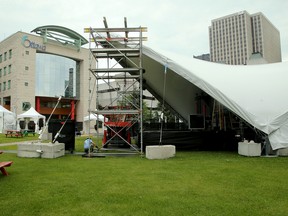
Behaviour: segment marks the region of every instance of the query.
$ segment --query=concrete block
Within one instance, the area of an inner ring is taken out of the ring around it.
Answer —
[[[59,157],[64,156],[65,152],[65,144],[56,142],[57,143],[43,143],[37,142],[39,143],[30,143],[18,144],[18,149],[17,156],[20,157],[32,157],[51,158],[55,158]]]
[[[253,141],[248,142],[246,139],[244,142],[239,142],[238,145],[238,154],[245,156],[261,156],[261,145],[260,143],[256,143]]]
[[[277,152],[278,155],[281,156],[288,156],[288,148],[281,148],[283,149],[278,149]]]
[[[174,157],[176,153],[176,149],[174,145],[155,145],[151,146],[146,146],[146,158],[151,159],[166,159],[172,157]]]

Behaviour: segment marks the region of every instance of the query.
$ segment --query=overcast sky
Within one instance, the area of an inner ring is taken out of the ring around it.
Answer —
[[[86,27],[103,28],[103,17],[105,16],[108,22],[109,27],[120,27],[124,26],[124,17],[127,17],[128,27],[134,27],[143,26],[148,27],[148,41],[143,44],[161,53],[163,51],[187,56],[200,55],[205,53],[209,53],[209,46],[208,27],[213,19],[244,10],[251,14],[261,12],[269,19],[280,32],[281,38],[282,60],[288,61],[288,17],[287,13],[288,5],[288,0],[189,0],[147,0],[143,1],[131,0],[51,0],[47,1],[37,0],[0,0],[1,13],[0,14],[0,41],[18,31],[29,32],[37,27],[47,25],[60,25],[71,29],[88,38],[88,34],[82,30]]]

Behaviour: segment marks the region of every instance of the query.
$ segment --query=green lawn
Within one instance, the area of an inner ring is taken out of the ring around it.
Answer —
[[[6,137],[5,134],[1,134],[0,132],[0,144],[5,143],[9,143],[22,141],[37,140],[38,140],[38,136],[40,135],[36,134],[34,136],[31,134],[27,135],[29,136],[18,137],[20,138],[14,137]]]
[[[0,161],[14,160],[13,165],[7,169],[9,176],[0,175],[1,194],[0,199],[1,215],[38,215],[137,215],[155,215],[159,216],[176,215],[260,215],[286,215],[288,211],[288,186],[287,181],[288,177],[287,166],[288,158],[284,157],[269,158],[265,157],[246,157],[240,156],[235,152],[177,152],[176,157],[164,160],[149,160],[139,155],[126,157],[84,158],[80,156],[67,154],[63,157],[54,159],[28,158],[20,158],[14,153],[5,153],[0,156]],[[82,140],[75,145],[82,146]]]

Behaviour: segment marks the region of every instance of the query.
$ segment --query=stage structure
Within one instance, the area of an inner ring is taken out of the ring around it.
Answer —
[[[124,28],[109,28],[105,16],[103,20],[105,28],[85,28],[84,32],[89,34],[89,48],[91,52],[91,59],[95,58],[97,65],[90,65],[90,71],[96,79],[96,110],[89,110],[89,112],[98,115],[103,115],[105,120],[103,124],[105,128],[102,142],[102,146],[107,149],[109,145],[127,145],[132,149],[142,153],[143,149],[143,101],[143,75],[144,71],[142,67],[142,42],[148,38],[143,37],[143,32],[147,32],[147,27],[128,27],[126,18],[124,18]],[[110,104],[103,106],[99,101],[99,95],[102,92],[98,90],[98,82],[105,82],[109,87],[109,91],[117,91],[117,98],[110,98]],[[122,88],[116,88],[110,84],[111,80],[120,80],[125,83]],[[131,143],[132,137],[138,140],[138,146],[140,146],[140,152],[138,147]],[[106,58],[106,65],[99,66],[99,62]],[[116,63],[111,63],[111,59],[115,59]]]

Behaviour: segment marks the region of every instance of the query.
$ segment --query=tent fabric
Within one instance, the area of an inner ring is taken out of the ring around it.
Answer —
[[[38,119],[43,118],[44,120],[45,116],[43,115],[42,115],[36,111],[32,106],[29,110],[21,114],[19,114],[17,118],[20,119],[25,118],[29,118]]]
[[[166,67],[174,73],[176,73],[191,83],[204,91],[222,104],[250,124],[256,128],[267,134],[271,145],[274,150],[288,147],[288,101],[286,97],[288,90],[287,79],[288,81],[288,62],[254,65],[228,65],[210,62],[205,61],[193,58],[189,58],[182,56],[177,56],[173,54],[169,57],[162,55],[147,47],[143,47],[143,54]]]
[[[95,127],[94,129],[95,122],[92,123],[92,121],[96,121],[99,118],[100,121],[104,122],[104,116],[99,114],[98,113],[98,117],[97,118],[97,114],[93,113],[90,113],[90,115],[84,117],[83,128],[83,133],[85,134],[89,134],[89,131],[91,134],[92,130],[94,133],[95,129],[94,131]],[[98,132],[102,132],[103,128],[101,131],[98,127]]]
[[[7,130],[10,129],[15,129],[16,127],[16,118],[14,113],[8,110],[2,106],[0,104],[0,132],[3,133]]]
[[[8,110],[4,107],[1,105],[0,106],[0,112],[11,113],[12,113],[12,112]]]
[[[97,114],[92,113],[89,115],[84,117],[84,123],[86,121],[97,120]],[[104,116],[102,115],[98,115],[99,119],[99,120],[103,122],[104,120]]]
[[[43,123],[45,126],[45,121],[46,117],[43,115],[42,115],[36,111],[32,106],[29,110],[17,116],[17,118],[18,120],[23,119],[33,119],[33,120],[35,124],[35,132],[39,133],[39,127],[38,122],[39,124],[39,119],[43,119],[44,122]]]

